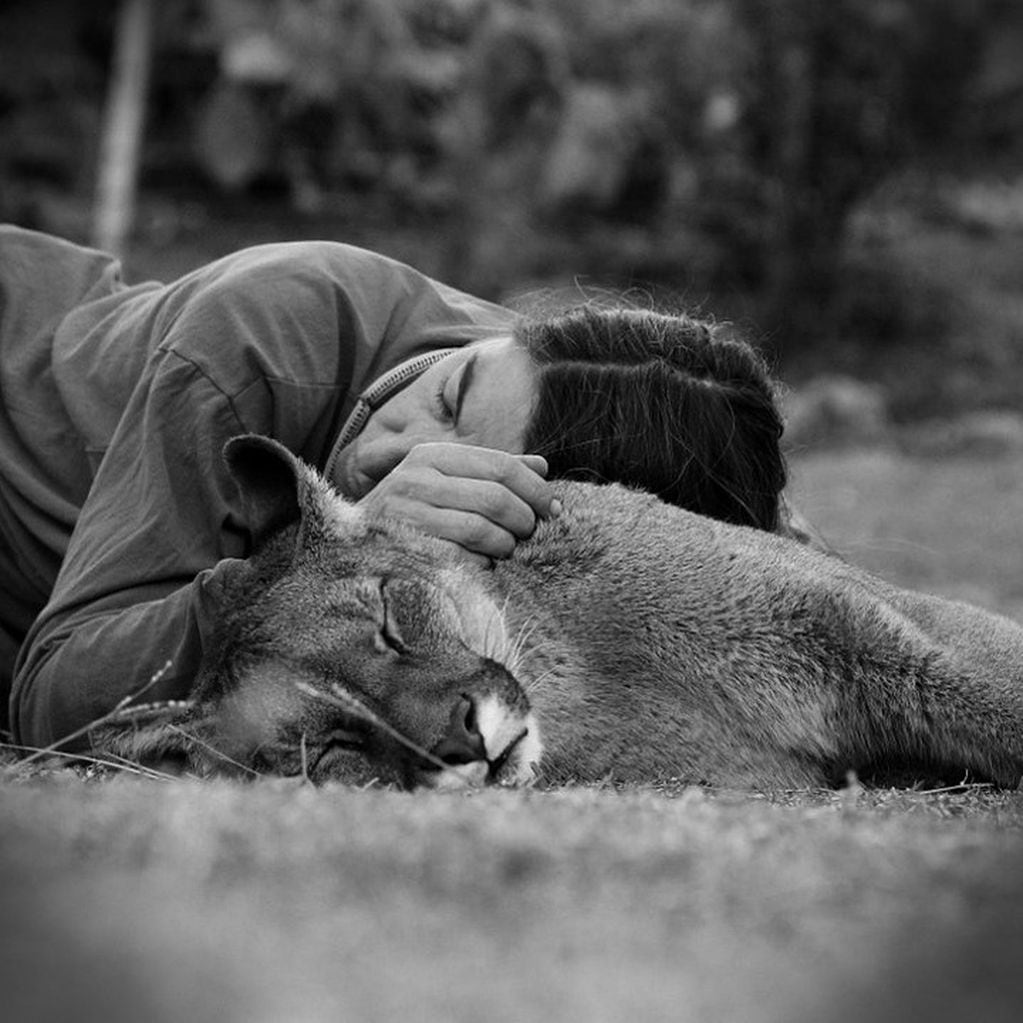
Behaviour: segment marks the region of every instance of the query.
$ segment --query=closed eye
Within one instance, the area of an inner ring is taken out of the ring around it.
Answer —
[[[448,399],[447,394],[449,377],[443,381],[435,392],[434,399],[434,410],[438,420],[444,423],[452,423],[455,419],[455,411]]]
[[[474,353],[466,360],[450,375],[442,381],[434,397],[435,413],[440,421],[457,425],[465,398],[473,379],[478,354]]]
[[[382,606],[382,614],[381,623],[377,634],[378,642],[378,649],[382,647],[400,655],[408,654],[409,649],[402,636],[392,609],[387,598],[385,581],[381,580],[379,592]]]

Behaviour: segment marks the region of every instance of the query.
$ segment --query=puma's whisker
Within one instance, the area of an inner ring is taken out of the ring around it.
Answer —
[[[518,674],[521,661],[525,650],[526,644],[535,632],[538,625],[538,618],[532,617],[525,620],[516,632],[505,656],[501,662],[514,674]]]
[[[525,684],[523,688],[527,695],[536,690],[541,689],[546,682],[551,678],[555,676],[555,670],[552,668],[541,673],[535,678]]]

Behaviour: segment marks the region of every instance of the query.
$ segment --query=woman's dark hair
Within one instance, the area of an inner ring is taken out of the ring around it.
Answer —
[[[556,315],[522,322],[515,334],[538,369],[538,398],[525,439],[525,450],[546,456],[552,477],[619,482],[652,491],[666,501],[718,519],[773,531],[779,526],[780,494],[786,483],[786,469],[779,442],[784,427],[764,359],[748,342],[728,335],[724,328],[692,317],[634,309],[583,306]]]

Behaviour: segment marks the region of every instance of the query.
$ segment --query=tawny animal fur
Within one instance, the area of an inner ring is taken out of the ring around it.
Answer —
[[[900,590],[838,559],[793,541],[699,517],[622,487],[558,483],[563,514],[539,525],[533,538],[490,569],[468,562],[451,546],[393,522],[371,522],[336,496],[317,474],[271,440],[240,437],[226,450],[258,545],[231,590],[215,646],[203,664],[193,709],[183,726],[202,740],[188,755],[212,771],[228,764],[322,779],[349,776],[353,745],[375,773],[413,783],[523,782],[536,770],[547,780],[679,780],[760,789],[837,784],[853,769],[863,775],[984,779],[1015,787],[1023,773],[1023,627],[965,604]],[[486,709],[509,758],[494,771],[459,766],[438,772],[393,739],[391,733],[338,701],[339,689],[353,695],[376,716],[426,750],[435,750],[468,703]]]

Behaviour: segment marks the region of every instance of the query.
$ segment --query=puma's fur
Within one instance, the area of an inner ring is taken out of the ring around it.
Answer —
[[[239,438],[227,450],[258,546],[228,593],[215,647],[204,660],[193,707],[172,732],[154,723],[143,733],[151,749],[184,731],[194,737],[185,750],[193,766],[219,770],[233,765],[323,779],[350,776],[354,760],[411,784],[522,783],[537,771],[549,779],[683,780],[731,786],[788,787],[836,783],[849,772],[981,778],[1014,787],[1023,773],[1023,627],[979,609],[895,588],[839,560],[787,539],[711,521],[618,486],[558,483],[563,512],[490,570],[461,559],[454,548],[392,521],[368,521],[283,448],[264,438]],[[399,742],[396,731],[435,756],[432,761]]]

